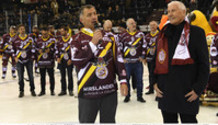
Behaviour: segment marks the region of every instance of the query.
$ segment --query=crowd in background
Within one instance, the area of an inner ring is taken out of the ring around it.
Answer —
[[[6,29],[6,18],[5,11],[9,12],[8,13],[8,25],[17,25],[21,23],[28,26],[28,18],[31,17],[31,24],[34,25],[34,18],[37,14],[37,24],[40,28],[44,24],[51,24],[58,28],[60,24],[64,23],[70,26],[70,28],[80,28],[82,24],[80,22],[78,18],[78,11],[81,5],[86,4],[93,4],[96,8],[98,12],[99,16],[99,21],[103,24],[104,20],[108,19],[112,20],[113,26],[125,26],[125,19],[132,17],[136,19],[139,25],[142,25],[150,21],[146,21],[147,17],[151,16],[153,9],[161,9],[166,10],[167,3],[172,0],[145,0],[147,1],[141,0],[82,0],[84,1],[78,0],[38,0],[38,2],[33,4],[25,4],[20,2],[20,0],[9,0],[0,4],[1,8],[0,13],[0,32],[1,34],[5,33]],[[181,0],[186,6],[192,10],[197,9],[201,10],[209,18],[210,10],[210,6],[212,6],[212,0]],[[22,23],[21,20],[21,13],[22,15]]]

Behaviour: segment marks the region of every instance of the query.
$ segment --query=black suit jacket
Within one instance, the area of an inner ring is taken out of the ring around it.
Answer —
[[[194,64],[184,65],[171,65],[172,58],[176,47],[178,43],[182,30],[184,26],[184,22],[183,22],[177,26],[169,25],[164,32],[167,37],[168,41],[169,59],[169,73],[162,75],[152,74],[155,83],[157,83],[160,90],[164,93],[163,98],[159,98],[158,106],[161,110],[176,113],[193,114],[197,114],[199,110],[199,98],[193,102],[188,102],[185,96],[188,93],[193,90],[200,96],[204,89],[208,81],[209,73],[209,62],[207,45],[204,30],[198,27],[190,25],[190,39],[188,47],[191,57],[194,61]],[[155,64],[155,63],[156,57],[153,61],[154,65]],[[153,69],[155,69],[155,65],[154,66]]]

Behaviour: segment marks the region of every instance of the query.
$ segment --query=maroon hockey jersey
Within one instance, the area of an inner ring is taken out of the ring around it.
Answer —
[[[139,56],[140,57],[145,58],[146,54],[146,50],[147,44],[145,38],[145,36],[143,32],[139,32],[139,31],[132,33],[130,33],[127,31],[121,34],[119,34],[119,39],[121,51],[123,52],[123,57],[127,60],[132,62],[137,61],[138,61]]]
[[[4,53],[9,53],[7,54],[13,53],[12,44],[13,39],[14,39],[16,34],[13,35],[9,33],[8,34],[4,34],[3,37],[2,42],[0,44],[0,50],[1,48]]]
[[[107,33],[103,32],[103,39],[101,44],[95,45],[91,42],[93,34],[91,30],[86,28],[82,28],[80,32],[73,37],[72,48],[72,58],[73,64],[77,67],[78,71],[78,96],[84,98],[98,98],[112,93],[117,91],[116,74],[120,77],[119,78],[120,82],[126,82],[126,72],[123,61],[122,55],[116,44],[117,39],[118,38],[111,33]]]
[[[152,34],[150,33],[146,34],[145,39],[147,43],[146,54],[146,58],[147,62],[151,62],[149,61],[153,60],[155,52],[156,46],[156,41],[159,33],[157,30],[156,33]]]
[[[32,37],[31,37],[27,35],[24,36],[26,37],[22,37],[19,35],[17,35],[13,41],[12,43],[14,44],[12,44],[13,48],[13,56],[18,58],[19,62],[24,63],[28,62],[30,60],[34,60],[35,49],[33,44],[33,40]]]
[[[33,38],[33,39],[35,43],[40,36],[39,33],[31,33],[29,36]]]
[[[61,37],[58,38],[56,48],[56,57],[61,59],[62,60],[69,61],[67,60],[71,59],[71,44],[73,40],[72,36],[70,35],[69,34],[68,38],[65,39],[65,38],[61,36]]]
[[[37,46],[35,46],[37,54],[37,59],[36,59],[38,63],[38,67],[41,68],[49,68],[54,67],[55,53],[55,47],[56,39],[52,37],[51,38],[50,34],[48,38],[39,37],[35,45]],[[40,48],[43,52],[44,53],[39,53]],[[47,54],[46,49],[49,49],[50,50]]]

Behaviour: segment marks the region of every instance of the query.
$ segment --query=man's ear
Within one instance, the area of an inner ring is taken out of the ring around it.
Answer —
[[[80,22],[83,23],[83,20],[81,16],[80,18]]]
[[[186,10],[183,10],[183,12],[186,16]]]

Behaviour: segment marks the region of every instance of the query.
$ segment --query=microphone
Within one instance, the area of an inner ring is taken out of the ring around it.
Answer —
[[[100,30],[101,26],[101,23],[95,22],[94,25],[95,30],[99,30],[98,29]],[[103,40],[101,39],[97,42],[100,44],[102,44]]]
[[[101,23],[95,22],[94,23],[94,28],[97,29],[95,30],[100,29],[101,25]]]

